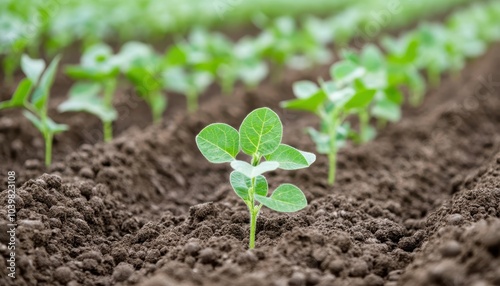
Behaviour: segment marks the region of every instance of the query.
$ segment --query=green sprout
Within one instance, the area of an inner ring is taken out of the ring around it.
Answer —
[[[210,71],[207,71],[204,61],[206,55],[200,51],[191,49],[187,44],[180,44],[168,50],[163,59],[163,70],[161,73],[161,81],[165,89],[184,94],[187,100],[187,108],[189,112],[195,112],[198,108],[198,101],[201,94],[212,84],[214,77]]]
[[[117,119],[117,113],[112,104],[113,98],[116,88],[119,71],[119,59],[113,53],[110,47],[104,44],[97,44],[88,49],[83,55],[81,59],[81,65],[77,66],[70,66],[66,68],[67,75],[74,79],[80,80],[71,89],[69,93],[69,99],[62,103],[57,109],[61,112],[86,112],[92,114],[100,119],[103,124],[104,141],[107,142],[111,141],[113,137],[112,126],[113,121]]]
[[[382,39],[382,44],[388,52],[387,58],[389,82],[391,86],[407,86],[410,92],[409,102],[414,106],[419,105],[423,100],[426,89],[426,84],[424,79],[415,63],[419,55],[419,43],[417,39],[412,38],[410,34],[408,34],[398,39],[394,39],[387,37]]]
[[[250,228],[249,249],[255,248],[256,223],[261,207],[265,206],[279,212],[295,212],[307,206],[307,201],[305,196],[299,188],[291,184],[281,184],[268,198],[268,184],[266,178],[261,174],[280,168],[286,170],[294,170],[309,167],[317,157],[311,153],[300,151],[290,146],[281,143],[283,131],[281,120],[275,112],[268,108],[260,108],[251,112],[243,121],[238,131],[229,125],[221,123],[212,124],[204,128],[196,137],[197,146],[205,158],[212,163],[229,163],[234,170],[230,176],[230,182],[235,192],[247,205],[250,215]],[[241,151],[251,157],[251,163],[235,159]],[[262,158],[266,161],[261,162]]]
[[[45,166],[51,165],[53,136],[67,130],[67,126],[62,124],[55,123],[48,115],[48,107],[49,93],[54,79],[60,59],[60,55],[55,57],[45,70],[46,65],[44,61],[40,59],[32,59],[26,55],[21,56],[21,67],[24,73],[28,77],[21,81],[11,99],[0,103],[0,110],[11,108],[23,108],[23,115],[42,133],[45,143]]]
[[[137,42],[127,42],[122,48],[119,55],[121,57],[122,69],[127,79],[131,82],[139,96],[147,103],[150,108],[154,122],[156,123],[160,121],[167,106],[167,99],[162,93],[163,86],[161,79],[162,68],[161,59],[149,45]]]
[[[385,57],[378,47],[372,44],[369,44],[364,46],[359,55],[351,51],[344,51],[343,55],[346,60],[339,64],[358,68],[364,72],[358,74],[359,78],[354,78],[354,85],[367,89],[376,91],[373,103],[369,106],[369,110],[367,109],[359,113],[360,133],[361,135],[357,143],[364,143],[371,140],[375,135],[375,131],[369,124],[370,115],[377,118],[379,127],[384,127],[387,121],[395,122],[400,120],[401,116],[401,106],[403,102],[403,96],[399,89],[398,83],[390,82],[390,74],[387,61]]]
[[[244,37],[237,42],[231,50],[231,54],[227,56],[226,62],[219,67],[218,72],[220,78],[222,78],[221,83],[222,89],[225,94],[231,94],[236,81],[239,79],[244,85],[247,91],[255,89],[260,82],[266,77],[269,71],[267,66],[263,59],[260,56],[259,52],[260,48],[255,41],[248,37]]]

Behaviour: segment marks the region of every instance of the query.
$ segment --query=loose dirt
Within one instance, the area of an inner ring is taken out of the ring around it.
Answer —
[[[218,120],[237,127],[247,113],[257,107],[268,106],[279,112],[284,122],[284,142],[312,152],[315,146],[303,131],[306,126],[318,124],[314,118],[300,113],[284,112],[278,108],[279,101],[290,98],[290,80],[301,75],[292,75],[279,84],[268,84],[255,93],[238,92],[234,97],[215,97],[207,101],[196,115],[177,114],[159,124],[143,130],[137,128],[124,132],[110,144],[84,144],[53,165],[48,174],[37,177],[40,167],[20,169],[19,176],[27,182],[18,190],[18,238],[17,261],[18,280],[6,279],[5,259],[0,260],[1,285],[11,285],[307,285],[500,285],[500,93],[499,82],[500,48],[497,44],[482,58],[471,63],[460,77],[446,79],[441,87],[431,92],[421,108],[406,112],[403,121],[386,127],[374,141],[362,146],[349,146],[340,152],[337,181],[334,187],[326,185],[327,161],[322,155],[310,169],[295,171],[270,172],[270,184],[272,188],[284,182],[296,183],[306,194],[310,206],[298,213],[284,214],[263,210],[258,221],[256,250],[247,251],[249,215],[228,184],[229,166],[209,164],[196,149],[194,136],[205,126]],[[37,149],[31,133],[20,127],[7,127],[3,121],[3,142],[20,137],[19,157],[12,156],[13,146],[4,147],[2,157],[12,161],[31,156]],[[8,255],[6,229],[0,230],[0,250],[4,258]],[[6,209],[0,209],[0,226],[5,226]],[[0,194],[0,201],[6,201],[6,191]]]

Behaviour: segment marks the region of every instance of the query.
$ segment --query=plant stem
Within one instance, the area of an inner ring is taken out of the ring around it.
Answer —
[[[255,246],[255,240],[256,228],[256,224],[258,213],[259,212],[254,210],[256,209],[254,208],[251,210],[250,211],[251,218],[250,225],[250,234],[249,245],[249,249],[253,249]]]
[[[336,165],[338,148],[337,147],[337,134],[338,128],[340,124],[343,120],[340,114],[340,110],[333,112],[331,120],[331,124],[329,129],[330,147],[330,151],[328,155],[329,163],[329,167],[328,184],[333,185],[335,181],[336,173]]]
[[[234,88],[234,81],[232,76],[227,76],[222,79],[222,93],[227,96],[228,96],[232,95]]]
[[[440,76],[441,76],[438,68],[434,67],[430,67],[427,72],[428,72],[429,81],[432,87],[436,87],[439,86],[440,82]]]
[[[251,187],[249,190],[249,196],[250,200],[247,204],[249,209],[250,215],[250,229],[249,248],[252,249],[255,247],[255,243],[256,225],[257,218],[260,211],[260,206],[255,206],[255,194],[256,178],[252,178],[251,181]],[[251,162],[252,166],[257,166],[259,163],[261,158],[258,154],[254,154],[252,157],[252,161]]]
[[[52,148],[53,138],[53,134],[49,133],[50,134],[44,134],[45,144],[45,164],[47,167],[51,165]]]
[[[105,85],[104,90],[104,103],[107,107],[111,109],[112,107],[112,102],[116,87],[116,80],[115,78],[107,80],[104,84]],[[112,140],[113,136],[112,121],[105,121],[107,122],[103,122],[103,134],[104,140],[105,142],[109,142]]]
[[[249,245],[249,249],[253,249],[255,246],[256,224],[258,215],[260,211],[260,206],[255,206],[255,192],[256,178],[252,178],[251,181],[251,187],[249,190],[249,195],[250,201],[248,202],[248,206],[250,214],[250,230]]]
[[[198,98],[196,92],[192,91],[190,91],[186,94],[187,100],[187,106],[188,112],[192,113],[196,111],[198,108]]]
[[[333,185],[335,181],[336,173],[336,164],[337,154],[337,150],[335,149],[330,152],[328,156],[329,162],[329,167],[328,184]]]
[[[360,142],[356,142],[359,143],[364,143],[367,141],[368,141],[365,135],[366,135],[366,131],[368,127],[369,121],[369,116],[367,111],[365,110],[364,110],[359,113],[359,120],[360,124],[359,128],[360,134]]]
[[[104,140],[105,142],[109,142],[112,140],[113,136],[112,125],[112,121],[107,121],[103,122],[103,128]]]

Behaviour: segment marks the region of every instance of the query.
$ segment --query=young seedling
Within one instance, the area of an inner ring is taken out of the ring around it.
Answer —
[[[335,182],[337,154],[339,149],[345,145],[347,140],[359,138],[359,136],[368,136],[361,134],[357,134],[346,121],[347,116],[363,112],[371,103],[375,95],[375,90],[360,89],[356,90],[348,84],[355,78],[357,78],[365,71],[351,65],[352,66],[335,66],[332,70],[332,75],[336,80],[335,82],[331,81],[321,83],[321,88],[311,81],[300,81],[295,83],[293,87],[294,93],[297,99],[282,102],[281,106],[286,109],[306,111],[317,115],[321,121],[319,131],[313,128],[308,129],[310,135],[312,139],[316,144],[319,153],[328,155],[329,163],[328,182],[331,186]]]
[[[50,90],[53,83],[58,64],[60,60],[60,56],[56,56],[47,68],[45,62],[42,60],[31,59],[28,55],[23,55],[21,59],[21,67],[24,73],[28,77],[21,81],[18,87],[12,97],[9,101],[0,102],[0,109],[17,108],[24,108],[23,113],[42,134],[45,142],[45,166],[51,165],[53,136],[67,130],[67,126],[62,124],[55,123],[48,115],[48,103]]]
[[[281,74],[285,66],[295,69],[303,69],[311,67],[314,64],[328,62],[331,58],[331,54],[322,41],[325,40],[309,29],[304,29],[300,28],[292,17],[285,16],[276,19],[272,21],[264,17],[260,18],[259,25],[266,29],[255,39],[256,45],[261,46],[260,55],[270,60],[277,69],[273,74],[275,81],[280,80]]]
[[[375,136],[375,132],[369,124],[370,115],[377,118],[379,127],[383,127],[387,121],[395,122],[400,120],[401,114],[401,105],[403,101],[403,97],[397,86],[391,85],[387,61],[385,57],[378,47],[372,44],[364,46],[360,54],[347,50],[343,52],[344,62],[339,65],[355,66],[365,72],[361,77],[354,79],[353,86],[358,86],[357,89],[359,88],[376,91],[374,99],[368,109],[358,112],[360,124],[360,134],[359,143],[364,143],[370,140]]]
[[[418,41],[413,38],[408,34],[398,39],[394,39],[387,37],[382,39],[382,44],[388,52],[387,58],[389,82],[390,86],[407,86],[410,91],[409,103],[415,106],[419,105],[422,101],[426,90],[426,84],[415,63],[418,57],[419,45]]]
[[[189,112],[195,112],[198,108],[198,103],[199,97],[208,87],[213,82],[214,78],[212,74],[199,62],[203,57],[197,52],[187,52],[184,47],[179,45],[170,49],[166,54],[163,60],[163,71],[161,72],[161,76],[163,87],[168,90],[181,93],[185,95],[187,100],[187,108]]]
[[[256,220],[263,205],[278,212],[295,212],[307,206],[307,201],[305,196],[299,188],[291,184],[282,184],[268,197],[268,184],[266,179],[262,174],[280,168],[286,170],[294,170],[309,167],[316,159],[314,154],[298,150],[290,146],[281,143],[283,130],[282,124],[278,115],[268,108],[260,108],[251,112],[243,121],[238,131],[229,125],[221,123],[212,124],[204,128],[196,137],[197,146],[205,158],[212,163],[229,163],[234,170],[230,176],[230,182],[235,192],[247,205],[250,215],[250,228],[249,249],[255,248]],[[235,159],[241,151],[251,157],[250,163]]]
[[[123,46],[118,56],[122,65],[122,71],[135,88],[136,91],[139,96],[146,101],[150,108],[154,122],[156,123],[160,121],[167,106],[167,99],[162,93],[163,86],[161,79],[162,65],[160,56],[158,56],[150,46],[137,42],[129,42]]]
[[[71,78],[84,81],[75,84],[70,91],[68,100],[62,103],[57,109],[61,112],[86,112],[94,115],[102,121],[103,125],[104,141],[107,142],[111,141],[113,136],[112,127],[112,123],[117,117],[117,113],[112,104],[113,97],[115,93],[116,86],[119,73],[119,59],[113,53],[110,47],[104,44],[98,44],[88,49],[83,55],[81,61],[81,65],[67,67],[66,72]]]
[[[243,83],[247,91],[250,90],[255,89],[260,82],[267,76],[269,71],[267,66],[263,59],[260,56],[260,47],[250,38],[246,37],[239,40],[234,46],[231,51],[231,55],[227,58],[231,60],[229,60],[219,68],[219,76],[226,80],[223,80],[222,89],[225,94],[231,94],[234,86],[238,78]]]

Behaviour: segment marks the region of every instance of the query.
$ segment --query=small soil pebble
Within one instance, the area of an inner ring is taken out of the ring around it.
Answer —
[[[460,243],[454,240],[446,242],[444,245],[441,246],[440,250],[441,254],[445,257],[454,257],[460,254],[461,250],[461,246]]]
[[[300,272],[294,272],[291,277],[288,284],[290,285],[288,286],[305,286],[306,284],[306,276],[304,273]]]
[[[133,266],[127,263],[124,263],[122,262],[114,268],[113,273],[113,279],[117,282],[121,282],[125,281],[131,276],[134,271],[134,270]]]
[[[66,284],[67,283],[73,279],[73,274],[72,270],[68,267],[64,266],[61,266],[56,269],[54,273],[54,278],[62,284]]]
[[[185,245],[184,250],[188,255],[195,256],[197,255],[201,248],[200,244],[196,241],[190,241]]]

